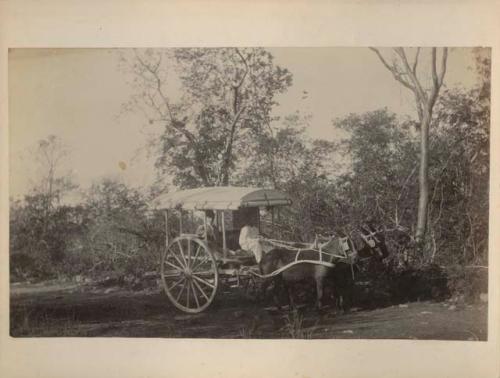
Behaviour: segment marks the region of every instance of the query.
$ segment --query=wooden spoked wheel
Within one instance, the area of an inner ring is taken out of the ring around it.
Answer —
[[[192,313],[198,313],[206,309],[212,302],[216,294],[219,282],[218,278],[217,261],[205,242],[194,236],[181,236],[174,239],[166,249],[162,257],[161,266],[161,275],[164,289],[168,297],[175,307],[185,312]]]

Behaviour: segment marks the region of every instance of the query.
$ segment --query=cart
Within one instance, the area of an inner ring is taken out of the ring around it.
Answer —
[[[347,260],[349,246],[345,238],[331,238],[323,243],[299,243],[261,237],[262,242],[268,243],[277,248],[285,248],[296,255],[291,263],[265,275],[261,274],[252,253],[239,249],[238,239],[241,228],[249,222],[258,226],[260,232],[262,227],[261,213],[265,212],[267,217],[271,216],[271,231],[275,230],[276,209],[279,217],[279,207],[291,205],[291,199],[284,193],[270,188],[229,187],[207,187],[177,191],[159,196],[153,203],[154,207],[163,211],[165,216],[166,246],[161,259],[161,279],[164,290],[170,301],[177,309],[189,313],[199,313],[208,308],[216,297],[221,281],[231,280],[237,286],[246,285],[256,278],[265,279],[272,277],[297,264],[316,264],[331,267],[335,266],[335,260],[342,259]],[[300,259],[300,252],[306,249],[317,251],[317,259]],[[172,216],[174,212],[178,221],[178,232],[174,232],[169,223]],[[332,243],[339,248],[329,249]]]

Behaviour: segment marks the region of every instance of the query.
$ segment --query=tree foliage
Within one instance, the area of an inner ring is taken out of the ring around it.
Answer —
[[[161,126],[160,139],[153,142],[157,152],[156,168],[164,175],[170,175],[175,185],[185,187],[227,185],[237,162],[238,151],[243,147],[239,142],[242,138],[256,137],[271,120],[271,110],[276,104],[276,95],[285,91],[291,84],[292,76],[287,70],[275,64],[273,56],[263,48],[190,48],[186,49],[174,49],[170,55],[160,51],[148,50],[136,53],[126,66],[134,76],[133,85],[136,93],[130,104],[131,110],[142,109],[151,123]],[[176,78],[180,87],[174,103],[167,94]]]

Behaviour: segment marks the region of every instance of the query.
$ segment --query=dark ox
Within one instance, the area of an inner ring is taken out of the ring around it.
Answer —
[[[347,253],[347,263],[333,256],[323,255],[323,260],[335,264],[333,268],[322,265],[304,262],[292,266],[286,269],[274,278],[275,286],[275,300],[277,289],[284,288],[287,292],[290,306],[294,308],[294,301],[292,289],[293,285],[302,281],[310,279],[314,280],[316,288],[316,307],[321,310],[324,293],[325,281],[329,280],[335,291],[335,296],[337,300],[342,297],[350,302],[349,292],[354,284],[352,274],[353,264],[361,259],[373,257],[381,260],[388,256],[388,252],[383,231],[368,226],[360,231],[352,238],[336,238],[327,245],[324,250],[337,255]],[[267,275],[295,261],[297,255],[295,251],[283,248],[276,248],[265,254],[260,263],[261,274]],[[306,249],[300,251],[297,260],[318,260],[319,255],[317,249]],[[263,287],[263,292],[268,288],[269,281]],[[348,249],[342,246],[347,241]]]

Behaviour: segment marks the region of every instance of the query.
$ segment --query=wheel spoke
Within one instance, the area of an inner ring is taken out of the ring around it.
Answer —
[[[193,294],[193,296],[195,300],[197,308],[201,307],[200,306],[200,305],[196,292],[193,282],[194,282],[193,280],[190,284]]]
[[[170,251],[172,253],[170,253],[178,263],[181,266],[179,267],[185,268],[185,266],[180,260],[177,256],[175,252],[174,251],[173,245]],[[182,253],[181,254],[182,256]]]
[[[171,291],[182,282],[185,281],[185,277],[184,276],[180,276],[182,277],[178,280],[176,281],[175,282],[172,286],[167,289],[170,291]],[[168,285],[167,286],[168,288]]]
[[[209,297],[207,295],[198,283],[199,282],[193,281],[194,284],[202,294],[208,303],[209,300]]]
[[[182,246],[182,242],[181,244],[180,240],[177,240],[177,243],[179,246],[181,254],[181,257],[184,262],[184,266],[187,267],[187,262],[184,255],[184,251]]]
[[[182,268],[177,266],[166,260],[165,259],[164,263],[170,266],[180,272],[184,271],[183,270]]]
[[[180,297],[186,286],[186,280],[183,281],[185,282],[178,294],[176,298],[176,302],[178,302]]]
[[[189,278],[187,281],[187,303],[186,307],[190,308],[190,288],[191,286]]]
[[[205,256],[205,258],[195,266],[192,267],[192,271],[195,272],[196,270],[197,269],[203,265],[204,263],[209,261],[209,257],[207,256]]]
[[[188,240],[188,254],[187,267],[191,266],[191,240]]]
[[[193,255],[192,263],[190,267],[191,268],[193,267],[191,266],[195,264],[193,263],[195,263],[202,246],[200,245],[198,245],[198,249],[197,247],[194,257]]]
[[[214,285],[211,283],[193,274],[192,277],[198,281],[206,285],[207,286],[212,287],[210,288],[215,289],[215,285]]]

